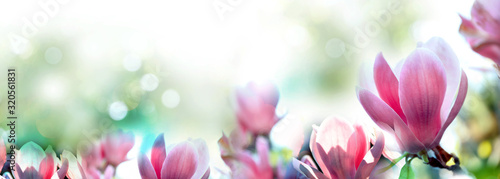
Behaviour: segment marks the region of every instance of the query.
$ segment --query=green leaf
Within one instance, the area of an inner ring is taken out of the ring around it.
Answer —
[[[415,174],[411,166],[411,159],[408,163],[408,160],[402,168],[400,174],[399,179],[415,179]]]

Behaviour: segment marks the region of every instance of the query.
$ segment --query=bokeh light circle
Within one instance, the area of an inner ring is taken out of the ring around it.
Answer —
[[[123,60],[123,65],[126,70],[129,71],[133,72],[139,70],[142,65],[142,61],[140,57],[136,55],[132,54],[125,56],[125,58]]]
[[[147,74],[143,75],[140,81],[140,85],[143,90],[148,91],[153,91],[157,88],[159,84],[159,80],[155,75],[151,74]]]
[[[176,90],[170,89],[169,89],[165,91],[162,96],[162,102],[165,107],[170,108],[174,108],[178,106],[180,102],[181,99],[179,94]]]
[[[114,120],[121,120],[126,117],[126,116],[128,112],[128,108],[124,102],[120,101],[115,101],[117,102],[113,102],[109,107],[109,113],[110,117]]]

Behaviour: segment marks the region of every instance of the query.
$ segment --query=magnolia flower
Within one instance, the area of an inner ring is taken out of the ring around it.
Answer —
[[[463,104],[467,91],[467,77],[459,65],[459,61],[449,45],[440,38],[432,38],[426,43],[421,45],[415,50],[393,70],[391,68],[381,54],[377,56],[373,70],[373,76],[361,80],[362,87],[357,91],[359,100],[368,114],[377,125],[395,136],[401,150],[416,154],[420,152],[430,150],[438,146],[444,132],[457,115]]]
[[[58,178],[63,179],[66,174],[68,170],[68,162],[60,162],[52,148],[49,146],[45,151],[38,145],[33,142],[28,142],[22,146],[16,155],[16,168],[13,172],[15,178],[46,179],[54,178]],[[59,171],[56,167],[60,166]]]
[[[354,178],[359,179],[364,178],[368,178],[373,169],[381,156],[385,141],[382,132],[377,133],[377,140],[370,150],[370,138],[366,134],[362,126],[358,125],[352,125],[338,118],[328,118],[318,127],[314,127],[310,141],[310,147],[314,160],[308,156],[303,157],[300,161],[293,159],[294,168],[303,175],[309,178],[324,178],[347,179]],[[294,178],[301,178],[299,175]],[[315,160],[318,166],[315,166]]]
[[[114,167],[116,167],[121,163],[127,160],[127,153],[130,151],[134,144],[134,136],[132,132],[125,133],[121,131],[116,132],[105,135],[101,141],[100,145],[102,157],[105,161]]]
[[[68,171],[66,175],[67,178],[72,179],[110,179],[113,177],[114,173],[114,169],[111,165],[107,166],[103,174],[96,168],[92,166],[82,165],[86,161],[78,154],[76,158],[72,153],[64,150],[60,156],[62,161],[68,163]]]
[[[500,1],[496,0],[476,0],[472,8],[471,15],[471,21],[461,16],[462,20],[462,23],[460,27],[460,33],[465,36],[466,39],[469,43],[472,49],[478,53],[493,60],[497,65],[500,65]]]
[[[256,138],[256,144],[255,144],[258,156],[258,160],[256,161],[250,152],[241,148],[238,143],[239,138],[234,138],[238,135],[230,135],[231,139],[226,137],[224,133],[218,143],[221,151],[221,157],[231,170],[233,178],[255,178],[272,179],[274,174],[271,166],[269,162],[269,146],[268,141],[264,138],[260,136]]]
[[[206,144],[202,139],[188,140],[166,148],[163,134],[160,134],[156,139],[151,150],[151,156],[149,159],[146,153],[141,152],[139,155],[138,160],[139,171],[143,179],[161,179],[178,178],[205,179],[209,177],[210,173],[208,148]]]
[[[249,82],[244,88],[240,88],[236,90],[237,100],[237,116],[239,127],[244,131],[248,131],[254,134],[268,134],[274,125],[278,120],[278,118],[275,113],[275,111],[279,98],[279,93],[277,87],[273,84],[269,82],[264,82],[260,83],[254,82]]]

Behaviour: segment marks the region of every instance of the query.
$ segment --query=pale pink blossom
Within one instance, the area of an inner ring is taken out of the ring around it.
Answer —
[[[476,0],[472,8],[471,15],[471,19],[469,20],[461,16],[462,20],[462,23],[460,27],[460,33],[465,36],[470,45],[473,50],[482,55],[491,59],[498,65],[500,64],[500,0]]]
[[[372,148],[370,146],[370,138],[365,132],[362,126],[349,124],[344,120],[334,117],[324,120],[320,126],[313,129],[310,141],[310,148],[313,158],[309,156],[304,156],[301,160],[293,159],[294,168],[302,174],[294,178],[303,178],[304,176],[308,178],[318,178],[322,179],[326,178],[337,179],[353,179],[351,178],[361,179],[368,178],[381,156],[385,141],[382,132],[377,133],[377,139]]]
[[[166,147],[163,134],[160,134],[156,139],[151,150],[151,154],[149,158],[146,153],[142,152],[139,154],[138,163],[139,171],[143,179],[161,179],[178,178],[205,179],[209,177],[210,173],[208,148],[204,140],[200,139],[190,140],[179,143],[172,146]]]
[[[275,111],[278,103],[279,97],[279,92],[276,86],[270,82],[249,82],[246,86],[242,88],[238,88],[236,92],[237,104],[237,118],[239,126],[243,131],[247,131],[253,134],[262,134],[267,135],[278,120]]]
[[[427,43],[419,45],[406,59],[401,61],[393,70],[381,54],[377,55],[372,74],[360,75],[365,78],[360,82],[363,86],[357,91],[359,100],[367,113],[378,126],[394,135],[401,150],[416,154],[421,151],[427,151],[438,146],[444,132],[457,115],[463,104],[467,91],[467,77],[460,67],[458,59],[449,45],[440,38],[432,38]]]
[[[15,178],[45,179],[58,178],[63,179],[66,174],[68,170],[68,162],[62,162],[57,158],[55,153],[50,146],[44,151],[41,147],[33,142],[28,142],[22,146],[16,155],[16,166],[15,171],[13,171]]]

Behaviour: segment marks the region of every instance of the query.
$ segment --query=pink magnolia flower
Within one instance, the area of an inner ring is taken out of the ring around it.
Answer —
[[[467,77],[460,67],[458,59],[447,43],[440,38],[432,38],[427,43],[422,44],[392,70],[381,53],[377,56],[373,70],[373,76],[361,80],[362,88],[357,91],[360,102],[373,121],[381,128],[395,135],[397,143],[402,150],[415,154],[423,150],[427,151],[438,146],[444,132],[457,115],[463,104],[467,91]]]
[[[248,131],[254,134],[268,134],[276,122],[278,121],[278,117],[276,116],[275,111],[279,98],[279,93],[277,87],[273,84],[269,82],[263,82],[259,83],[255,82],[249,82],[244,88],[240,88],[236,90],[237,100],[237,116],[239,127],[244,131]]]
[[[60,162],[52,148],[49,146],[45,151],[38,145],[33,142],[28,142],[22,146],[16,155],[16,168],[13,172],[15,178],[45,179],[49,179],[53,177],[63,179],[66,174],[68,170],[68,162]],[[59,171],[56,167],[60,166]]]
[[[141,152],[139,155],[138,160],[139,171],[143,179],[158,179],[181,178],[186,178],[197,179],[201,178],[205,179],[209,177],[210,173],[208,148],[206,144],[202,139],[188,140],[166,148],[163,134],[160,134],[156,139],[151,150],[151,155],[150,159],[146,154]]]
[[[124,133],[126,132],[119,131],[105,135],[101,141],[100,145],[102,157],[106,162],[114,167],[116,167],[121,163],[127,160],[126,156],[134,144],[134,136],[132,132]]]
[[[471,15],[471,21],[461,16],[462,19],[462,23],[460,27],[460,33],[465,36],[466,39],[469,43],[472,49],[483,56],[487,57],[491,59],[498,65],[500,65],[500,0],[476,0],[472,8]]]
[[[231,170],[231,174],[233,178],[240,178],[247,179],[253,178],[272,179],[274,176],[273,169],[269,161],[269,145],[267,140],[261,136],[256,138],[256,145],[255,143],[258,157],[256,161],[251,152],[246,150],[242,149],[240,145],[237,141],[240,140],[237,135],[232,135],[228,139],[224,134],[219,141],[219,145],[221,152],[221,157]]]
[[[383,134],[380,131],[377,135],[378,139],[370,150],[370,139],[366,134],[362,126],[358,125],[352,125],[338,118],[328,118],[322,122],[320,126],[313,129],[310,141],[310,147],[314,160],[306,155],[300,162],[295,158],[293,162],[294,168],[308,178],[322,178],[347,179],[354,178],[359,179],[364,178],[368,178],[381,156],[385,141]],[[318,166],[314,165],[315,160]]]
[[[68,163],[68,171],[66,175],[67,178],[72,179],[110,179],[113,177],[114,173],[114,168],[110,165],[107,166],[103,175],[98,169],[93,166],[84,165],[85,163],[85,159],[82,159],[81,155],[78,154],[76,158],[72,153],[67,151],[63,151],[63,152],[60,156],[62,161]]]

